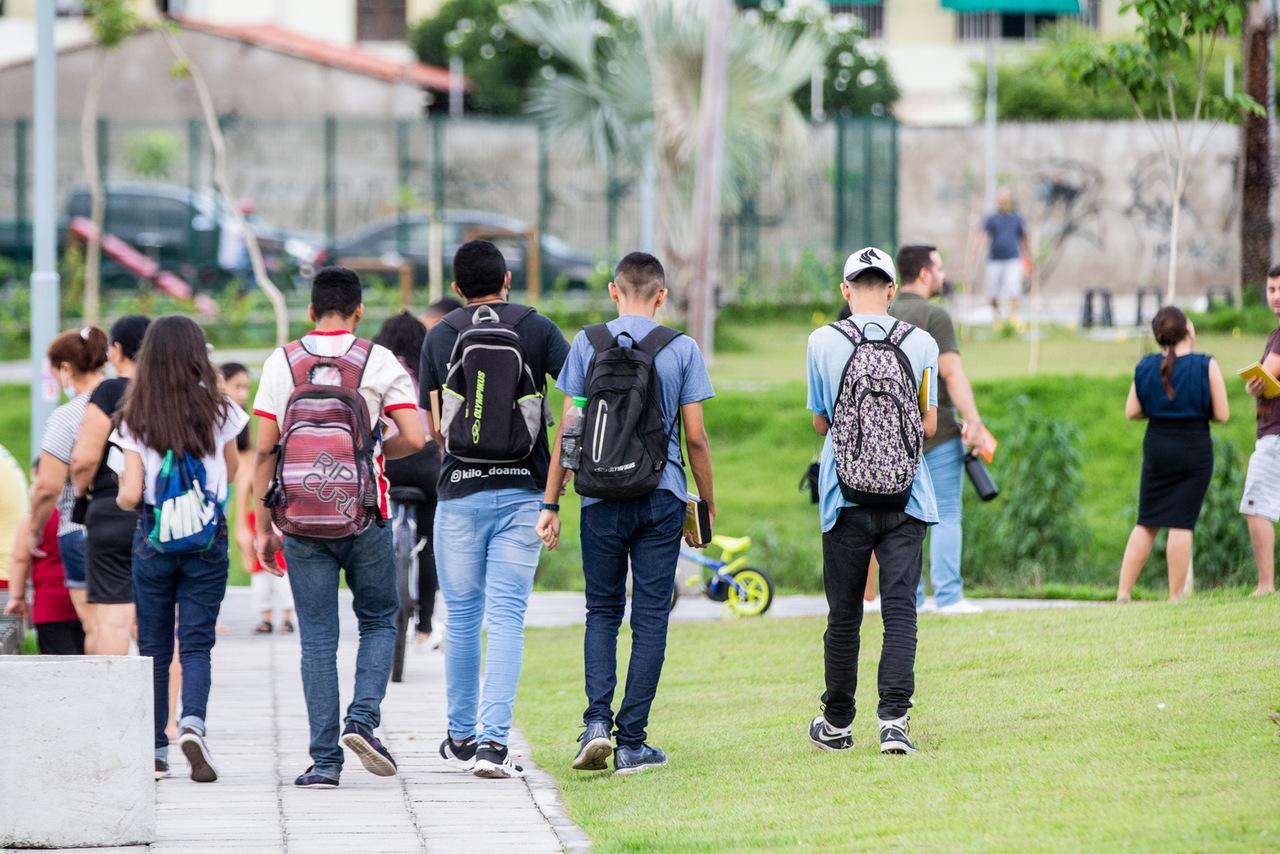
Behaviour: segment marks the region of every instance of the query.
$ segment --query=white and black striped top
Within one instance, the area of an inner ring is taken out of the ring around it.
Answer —
[[[87,409],[90,393],[86,391],[54,410],[46,423],[40,449],[70,466],[72,454]],[[68,477],[58,498],[57,507],[59,514],[58,535],[84,530],[82,526],[70,521],[75,500],[74,490]]]

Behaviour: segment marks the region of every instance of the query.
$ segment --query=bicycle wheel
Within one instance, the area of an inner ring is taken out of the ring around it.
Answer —
[[[398,683],[402,681],[408,633],[413,621],[415,605],[411,593],[411,577],[415,570],[415,561],[413,553],[416,538],[410,508],[401,506],[396,508],[392,530],[395,559],[397,594],[400,605],[396,617],[396,633],[391,681]]]
[[[402,681],[407,643],[407,638],[411,623],[411,612],[403,607],[396,613],[395,625],[396,634],[395,638],[391,681],[397,683]]]
[[[733,612],[739,616],[759,616],[767,612],[772,603],[774,589],[769,575],[763,570],[752,567],[746,567],[731,573],[735,584],[728,586],[728,603]]]

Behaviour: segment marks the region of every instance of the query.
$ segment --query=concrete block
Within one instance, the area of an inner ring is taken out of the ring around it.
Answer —
[[[156,797],[153,773],[153,688],[151,658],[92,656],[0,656],[0,732],[7,733],[0,783],[0,847],[55,848],[120,846],[150,844],[156,840]]]

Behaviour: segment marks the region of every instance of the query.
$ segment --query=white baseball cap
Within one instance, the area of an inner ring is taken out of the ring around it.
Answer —
[[[891,257],[875,247],[866,247],[848,256],[843,268],[843,276],[845,281],[852,281],[860,274],[869,269],[876,269],[882,272],[893,282],[897,281],[896,271]]]

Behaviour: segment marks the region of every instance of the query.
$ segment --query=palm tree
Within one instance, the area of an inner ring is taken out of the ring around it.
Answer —
[[[675,281],[683,282],[692,254],[691,210],[694,173],[699,154],[697,133],[708,6],[699,0],[642,0],[634,17],[613,28],[602,20],[591,0],[548,0],[506,7],[509,27],[524,40],[548,47],[571,67],[572,74],[559,74],[539,84],[532,93],[528,110],[565,144],[572,145],[601,164],[627,165],[637,172],[651,151],[655,165],[662,253]],[[722,215],[735,215],[744,200],[766,185],[788,185],[812,153],[809,126],[790,98],[825,61],[826,48],[818,33],[792,29],[735,12],[728,30],[727,96],[720,189]]]

